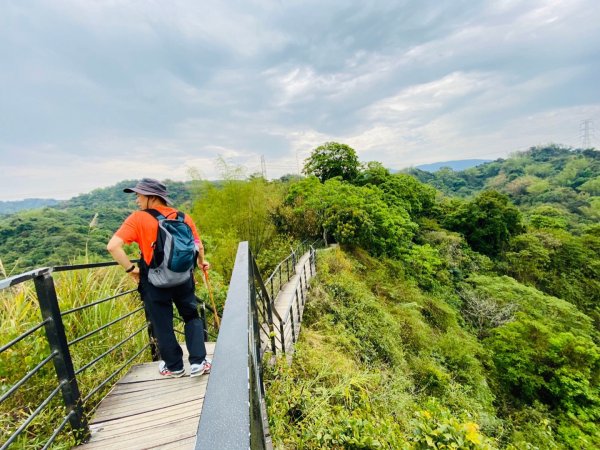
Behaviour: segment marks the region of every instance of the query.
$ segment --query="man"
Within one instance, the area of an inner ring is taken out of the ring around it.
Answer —
[[[153,257],[153,245],[157,238],[158,220],[146,210],[153,209],[166,217],[176,216],[177,210],[169,206],[172,202],[168,197],[166,186],[155,179],[144,178],[132,188],[126,188],[123,192],[136,194],[136,202],[140,210],[132,213],[123,223],[110,240],[106,248],[112,256],[139,285],[138,289],[147,309],[157,341],[162,360],[159,364],[159,374],[166,377],[179,377],[185,374],[182,349],[176,339],[173,326],[173,302],[185,322],[184,330],[191,368],[190,376],[197,376],[210,372],[211,362],[206,356],[206,350],[204,340],[204,326],[198,313],[195,292],[195,283],[192,275],[185,283],[173,287],[161,288],[152,285],[148,279],[148,269]],[[185,214],[184,222],[191,228],[197,252],[197,264],[204,270],[209,269],[209,264],[204,258],[204,249],[195,225],[190,216]],[[140,248],[141,254],[139,268],[131,263],[123,248],[124,244],[136,242]]]

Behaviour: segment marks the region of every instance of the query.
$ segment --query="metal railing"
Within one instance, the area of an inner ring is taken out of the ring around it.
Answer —
[[[0,405],[4,404],[33,382],[36,375],[52,362],[58,379],[56,387],[43,399],[20,425],[2,443],[0,449],[5,450],[21,436],[38,416],[48,408],[55,405],[54,399],[62,395],[65,411],[64,415],[42,448],[49,448],[68,423],[76,438],[82,441],[89,433],[84,408],[87,402],[145,350],[151,347],[151,340],[140,348],[136,348],[133,354],[121,365],[95,386],[91,386],[86,392],[82,392],[78,377],[95,366],[104,358],[120,349],[149,327],[145,318],[140,321],[143,325],[92,359],[75,367],[71,348],[83,342],[89,343],[89,339],[118,324],[143,312],[144,306],[138,307],[80,336],[69,339],[67,335],[69,330],[65,329],[65,317],[78,314],[86,310],[134,293],[136,289],[126,290],[65,311],[61,311],[52,273],[110,266],[117,263],[106,263],[88,264],[38,269],[0,281],[0,289],[7,289],[33,280],[42,318],[40,322],[7,343],[0,348],[0,354],[7,352],[28,339],[39,337],[37,332],[43,328],[50,353],[9,388],[3,390],[0,400]],[[103,348],[107,345],[98,345]]]
[[[297,339],[302,307],[305,301],[308,284],[306,263],[298,273],[298,254],[304,254],[304,250],[309,251],[309,274],[314,274],[316,270],[316,250],[306,242],[279,264],[264,284],[247,242],[240,242],[226,300],[220,331],[213,359],[213,368],[208,383],[197,433],[196,450],[209,448],[246,449],[272,449],[269,433],[263,381],[263,357],[266,350],[274,354],[285,353],[288,341],[292,345]],[[299,275],[294,297],[290,307],[286,309],[283,319],[276,309],[275,298],[283,286],[283,272],[288,281],[295,275]],[[286,324],[290,325],[290,339],[286,341]],[[292,261],[293,275],[289,267],[290,262],[285,261]]]
[[[271,448],[268,431],[263,382],[262,363],[265,352],[276,354],[287,352],[297,339],[308,283],[308,277],[316,272],[316,253],[314,247],[305,241],[277,266],[267,281],[263,281],[247,242],[241,242],[238,249],[214,357],[213,371],[209,381],[198,431],[198,444],[204,448],[241,448],[264,449]],[[68,423],[78,441],[84,440],[89,434],[86,413],[94,407],[91,401],[121,372],[138,358],[146,349],[150,349],[154,362],[160,358],[152,336],[152,328],[147,316],[139,317],[145,306],[140,305],[78,336],[68,336],[71,330],[65,327],[65,322],[85,311],[132,294],[137,295],[137,289],[125,290],[61,312],[53,273],[115,266],[114,262],[38,268],[0,281],[0,290],[18,287],[24,283],[33,282],[42,320],[0,347],[0,353],[9,352],[26,340],[38,338],[43,328],[49,349],[48,356],[40,355],[34,368],[23,367],[24,376],[17,380],[5,378],[1,373],[0,406],[4,406],[22,390],[38,388],[31,385],[40,372],[49,370],[48,365],[53,363],[57,379],[49,394],[36,405],[27,405],[31,413],[13,430],[3,429],[0,450],[5,450],[25,433],[34,421],[50,408],[56,408],[61,393],[65,414],[57,419],[57,424],[50,436],[43,445],[43,449],[49,449]],[[116,343],[96,345],[103,348],[89,360],[74,364],[72,348],[104,333],[121,323],[138,317],[140,326]],[[82,393],[81,376],[132,341],[146,329],[149,339],[138,348],[131,349],[121,365],[94,386],[85,385]],[[282,287],[297,275],[293,301],[281,313],[277,311],[275,300]],[[299,258],[309,251],[309,273],[304,262],[301,268]],[[206,313],[203,303],[199,299],[207,339]]]
[[[31,345],[31,341],[41,338],[40,333],[43,328],[49,351],[48,356],[36,355],[35,367],[29,368],[22,363],[28,356],[19,354],[16,366],[25,374],[20,379],[14,380],[20,373],[14,369],[14,377],[0,371],[2,386],[0,393],[0,404],[5,414],[11,400],[20,393],[38,389],[39,381],[35,375],[44,376],[44,385],[47,385],[49,363],[53,363],[57,381],[51,392],[36,405],[17,405],[19,409],[32,411],[23,421],[11,420],[15,424],[12,430],[4,423],[0,443],[0,450],[4,450],[24,436],[34,421],[50,409],[55,410],[62,406],[58,402],[61,395],[65,414],[57,419],[57,424],[42,448],[49,448],[68,423],[77,441],[82,441],[90,434],[85,411],[94,409],[96,397],[120,373],[137,359],[148,348],[153,361],[159,360],[159,353],[153,338],[152,328],[143,305],[127,307],[121,315],[107,314],[110,318],[102,318],[98,328],[84,331],[80,336],[68,336],[72,331],[83,328],[81,315],[92,308],[97,312],[105,304],[110,305],[111,312],[115,307],[114,302],[132,294],[137,296],[137,289],[122,290],[106,297],[62,311],[56,289],[53,274],[57,272],[77,271],[115,266],[114,262],[40,268],[0,281],[0,290],[25,289],[24,283],[33,282],[42,320],[0,347],[0,355],[18,351],[18,345]],[[96,370],[100,362],[111,355],[120,360],[118,367],[102,370],[110,373],[101,380],[96,380],[97,373],[91,373],[92,369]],[[81,361],[81,344],[93,348],[91,360]],[[107,334],[118,335],[115,328],[128,322],[127,336],[109,338]],[[206,324],[204,304],[200,302],[202,320]],[[148,334],[148,339],[135,339],[146,330]],[[90,385],[92,381],[96,381],[97,385]],[[3,369],[8,371],[8,363]],[[205,324],[205,338],[207,333]]]

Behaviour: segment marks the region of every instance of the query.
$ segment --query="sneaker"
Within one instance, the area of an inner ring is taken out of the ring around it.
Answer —
[[[200,376],[201,375],[210,373],[211,368],[212,366],[212,362],[209,358],[205,358],[203,362],[200,364],[192,364],[191,367],[190,377]]]
[[[185,369],[182,368],[181,370],[174,371],[167,368],[166,364],[164,361],[160,361],[159,366],[159,374],[163,376],[163,377],[170,378],[182,377],[185,373]]]

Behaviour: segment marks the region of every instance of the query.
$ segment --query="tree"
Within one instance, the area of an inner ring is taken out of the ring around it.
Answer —
[[[489,256],[497,256],[507,248],[510,238],[521,233],[523,229],[521,222],[521,215],[518,209],[510,203],[508,197],[495,191],[484,191],[476,197],[473,201],[465,203],[459,207],[457,211],[449,214],[445,221],[448,227],[463,234],[473,249]]]
[[[360,172],[354,181],[354,183],[360,186],[367,185],[372,185],[379,186],[391,177],[389,170],[383,166],[380,162],[374,161],[370,161],[362,165]]]
[[[336,142],[328,142],[313,150],[310,157],[306,161],[303,171],[306,175],[315,175],[322,182],[334,177],[340,177],[346,181],[350,181],[356,178],[359,173],[359,162],[355,150],[345,144],[341,144]]]
[[[322,184],[313,176],[291,185],[282,206],[278,208],[275,220],[280,230],[300,238],[323,234],[327,239],[331,237],[338,243],[353,246],[359,246],[376,255],[397,256],[407,249],[417,226],[411,219],[407,211],[401,206],[389,205],[384,201],[382,191],[374,186],[356,186],[337,179],[331,179]]]

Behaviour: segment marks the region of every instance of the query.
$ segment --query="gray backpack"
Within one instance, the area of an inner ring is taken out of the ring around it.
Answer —
[[[148,279],[151,284],[157,287],[164,288],[171,287],[183,284],[191,278],[196,259],[196,248],[193,234],[191,229],[184,221],[185,215],[178,211],[173,219],[166,217],[156,210],[147,208],[146,211],[158,220],[158,230],[156,239],[153,245],[153,257],[148,268]]]

